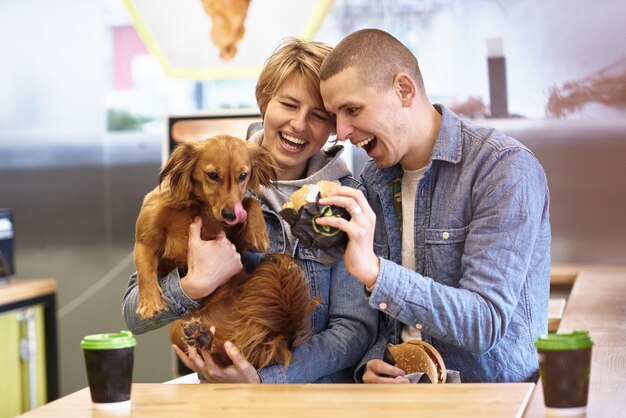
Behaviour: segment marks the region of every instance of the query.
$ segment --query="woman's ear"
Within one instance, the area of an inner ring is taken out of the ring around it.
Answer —
[[[394,88],[404,107],[410,106],[416,98],[417,91],[417,87],[414,80],[406,73],[401,72],[396,75],[394,79]]]

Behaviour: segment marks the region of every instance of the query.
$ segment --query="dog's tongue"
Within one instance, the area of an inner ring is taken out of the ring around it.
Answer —
[[[247,213],[245,209],[243,207],[241,203],[237,203],[234,208],[236,220],[237,223],[242,223],[246,221],[247,217]]]

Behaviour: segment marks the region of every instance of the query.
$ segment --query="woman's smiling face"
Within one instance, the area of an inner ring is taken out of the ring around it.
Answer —
[[[279,180],[291,180],[301,178],[305,175],[308,159],[316,153],[323,147],[334,128],[334,124],[324,107],[320,96],[311,94],[311,89],[302,76],[292,75],[286,79],[268,103],[264,117],[264,138],[262,143],[271,153],[276,160],[278,165],[277,176]]]

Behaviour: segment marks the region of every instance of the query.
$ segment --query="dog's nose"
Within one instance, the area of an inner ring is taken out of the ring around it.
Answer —
[[[232,220],[236,219],[235,211],[232,209],[225,208],[221,210],[221,216],[226,220],[232,221]]]

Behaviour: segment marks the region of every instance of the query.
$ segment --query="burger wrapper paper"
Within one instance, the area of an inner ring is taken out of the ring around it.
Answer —
[[[299,239],[303,246],[312,252],[318,261],[328,266],[333,264],[342,258],[348,241],[348,238],[346,233],[336,228],[331,228],[315,224],[315,220],[320,217],[341,217],[347,220],[351,219],[349,213],[343,208],[336,206],[320,206],[318,203],[320,196],[318,193],[315,201],[304,204],[299,211],[289,208],[281,210],[280,214],[290,226],[293,236]]]
[[[408,379],[411,383],[431,383],[429,376],[425,373],[419,372],[416,372],[403,376],[403,377]],[[460,374],[458,371],[447,369],[446,372],[447,374],[445,383],[461,383]]]

